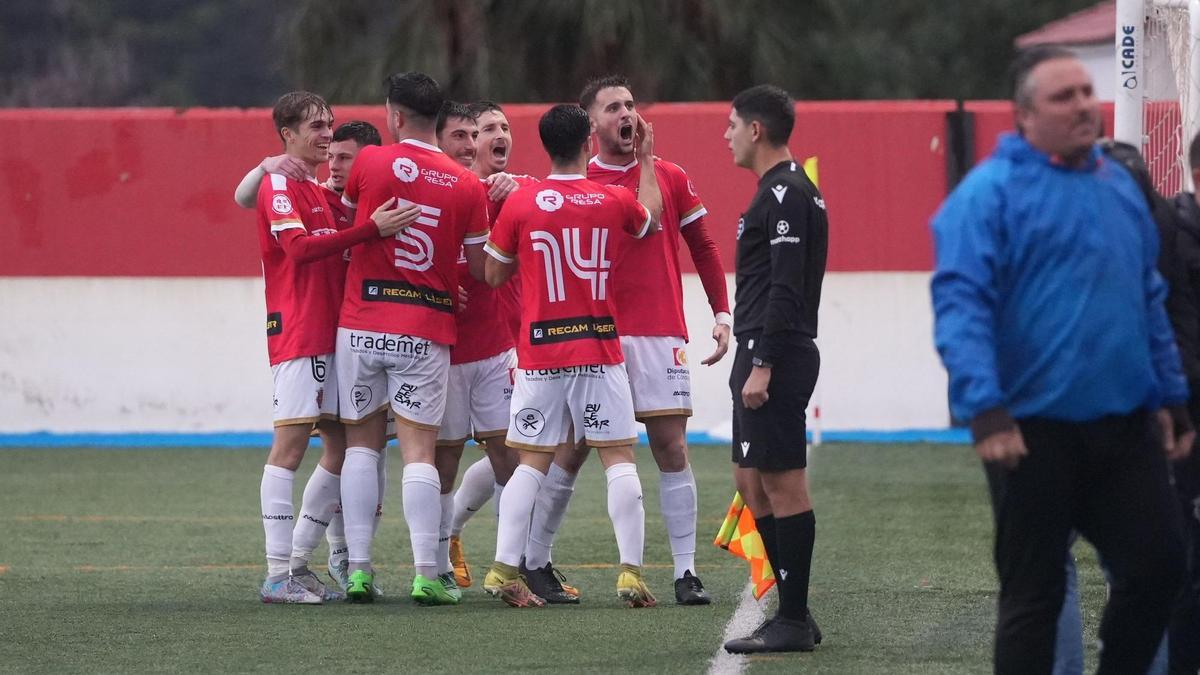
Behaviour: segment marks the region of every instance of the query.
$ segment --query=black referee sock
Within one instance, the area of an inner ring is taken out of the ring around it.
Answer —
[[[779,566],[773,565],[779,589],[779,615],[787,619],[805,620],[808,612],[808,593],[812,554],[815,536],[815,517],[812,510],[793,515],[775,519],[775,525]]]
[[[763,542],[767,557],[772,569],[776,571],[779,559],[777,541],[776,520],[773,515],[769,515],[755,518],[755,525]]]

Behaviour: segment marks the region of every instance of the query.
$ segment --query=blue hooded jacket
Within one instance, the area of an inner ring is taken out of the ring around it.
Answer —
[[[931,287],[935,316],[935,343],[949,375],[951,412],[957,419],[970,420],[990,409],[1004,408],[1016,419],[1033,416],[1075,422],[1187,402],[1188,390],[1164,305],[1167,289],[1157,271],[1158,235],[1143,195],[1126,169],[1094,148],[1084,166],[1073,168],[1060,164],[1016,134],[1004,134],[992,156],[973,170],[945,201],[931,222],[937,257]]]

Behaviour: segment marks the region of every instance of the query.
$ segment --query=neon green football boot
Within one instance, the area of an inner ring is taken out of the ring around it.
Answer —
[[[457,605],[461,596],[461,590],[457,596],[452,595],[438,578],[430,579],[418,574],[414,579],[411,594],[412,599],[419,604],[427,606],[448,605]]]
[[[375,595],[373,591],[374,574],[363,570],[354,570],[349,576],[346,591],[346,596],[348,601],[356,603],[368,603],[373,602]]]

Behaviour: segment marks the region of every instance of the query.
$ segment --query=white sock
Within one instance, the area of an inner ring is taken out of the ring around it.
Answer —
[[[493,486],[493,497],[494,513],[496,518],[499,519],[499,506],[505,486],[497,482]]]
[[[372,528],[373,537],[378,531],[383,515],[383,505],[385,500],[387,484],[387,449],[386,446],[380,451],[380,457],[378,465],[378,501],[375,512]]]
[[[527,568],[534,569],[542,567],[551,561],[553,543],[557,532],[563,521],[573,492],[577,475],[569,473],[553,462],[539,492],[531,521],[529,538],[525,551]]]
[[[453,568],[449,555],[451,527],[454,516],[455,495],[451,494],[440,494],[441,512],[438,546],[439,575],[452,572]]]
[[[365,447],[356,446],[347,449],[341,475],[341,499],[349,562],[352,568],[370,568],[372,543],[374,530],[374,515],[378,501],[378,466],[381,454]]]
[[[641,566],[643,559],[644,535],[644,512],[642,491],[635,464],[631,463],[620,463],[606,468],[608,512],[613,523],[621,564]]]
[[[545,477],[539,470],[527,465],[519,465],[506,486],[500,504],[500,512],[497,533],[496,561],[514,566],[518,566],[530,532],[530,517],[545,481]]]
[[[335,568],[343,561],[348,560],[348,549],[345,536],[344,523],[340,501],[340,489],[339,491],[339,501],[326,529],[326,537],[329,547],[329,566]]]
[[[660,503],[662,516],[669,536],[675,571],[675,579],[681,578],[688,569],[695,573],[697,494],[693,473],[689,464],[682,472],[660,472]]]
[[[485,457],[472,464],[463,474],[459,487],[454,494],[453,515],[451,534],[455,536],[459,536],[468,520],[493,496],[495,481],[495,475],[489,459]]]
[[[415,573],[434,580],[438,574],[438,543],[441,514],[440,480],[435,466],[427,463],[411,463],[404,466],[402,478],[402,491],[403,511],[409,530]]]
[[[318,464],[306,485],[302,499],[300,514],[295,526],[292,537],[291,568],[296,570],[307,566],[314,550],[318,545],[340,501],[340,477],[329,472]]]
[[[266,546],[266,558],[269,578],[288,574],[294,519],[292,494],[293,490],[294,472],[278,466],[265,465],[260,486],[260,500]]]

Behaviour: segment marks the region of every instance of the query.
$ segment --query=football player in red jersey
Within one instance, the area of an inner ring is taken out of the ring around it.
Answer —
[[[369,145],[380,146],[382,142],[379,132],[372,124],[363,121],[353,120],[336,126],[329,148],[329,177],[323,184],[326,201],[335,218],[337,228],[341,230],[351,226],[354,214],[340,199],[355,158],[362,147]],[[303,161],[284,153],[280,155],[268,157],[246,175],[235,191],[235,202],[246,208],[255,208],[259,186],[264,176],[270,173],[282,174],[296,180],[304,180],[308,170]],[[324,529],[329,545],[328,574],[344,592],[348,582],[348,551],[339,501],[334,513],[328,520],[328,527]],[[379,489],[380,499],[374,525],[377,530],[383,514],[383,497],[386,493],[387,476],[385,447],[379,466]],[[399,225],[411,224],[419,214],[419,209],[411,205],[406,207],[395,206],[395,218],[407,212],[407,217],[400,218]],[[311,528],[321,529],[322,521],[302,515],[297,526],[302,529]],[[344,283],[345,272],[344,267],[338,281],[339,287]],[[377,583],[373,588],[377,594],[382,594]],[[379,213],[382,221],[388,208]],[[340,447],[344,450],[344,441]]]
[[[467,438],[473,438],[484,447],[487,454],[480,462],[487,468],[475,470],[470,477],[475,483],[483,473],[488,497],[502,486],[515,466],[515,453],[504,444],[503,437],[507,429],[511,391],[510,373],[515,366],[514,340],[505,315],[504,295],[512,285],[496,290],[466,274],[466,256],[459,256],[460,283],[467,300],[456,316],[457,342],[451,350],[446,412],[438,435],[438,452],[448,460],[439,465],[442,494],[442,518],[439,536],[439,578],[446,586],[467,587],[473,582],[463,558],[461,541],[454,530],[456,498],[453,490],[458,466]],[[466,168],[473,168],[477,161],[476,144],[478,129],[474,113],[463,103],[447,102],[438,118],[437,131],[439,147]],[[503,173],[491,175],[493,187],[504,183],[515,186],[515,180]],[[504,192],[490,202],[489,215],[495,216],[508,193]],[[494,462],[499,470],[491,469]]]
[[[356,158],[342,200],[359,211],[355,222],[390,199],[417,204],[422,212],[413,225],[391,240],[361,247],[351,257],[337,335],[340,416],[347,425],[347,452],[343,468],[342,501],[350,563],[348,598],[359,602],[372,600],[371,525],[378,498],[377,469],[385,439],[385,410],[395,415],[397,437],[405,463],[402,494],[416,571],[411,597],[420,604],[457,604],[458,596],[438,580],[438,543],[441,512],[439,465],[448,460],[436,453],[436,436],[445,411],[450,348],[456,341],[455,309],[458,295],[458,258],[462,252],[473,275],[482,276],[482,246],[488,231],[487,196],[477,177],[445,155],[434,143],[436,119],[444,100],[438,84],[425,74],[411,72],[394,75],[388,79],[388,128],[397,143],[381,148],[365,147]]]
[[[600,147],[588,165],[588,178],[599,183],[637,190],[644,166],[653,166],[663,197],[662,235],[623,246],[613,265],[618,329],[627,367],[637,419],[646,425],[649,444],[660,473],[660,507],[669,537],[674,564],[676,602],[685,605],[706,605],[712,601],[695,572],[697,494],[686,445],[686,419],[692,414],[690,372],[685,346],[687,339],[678,251],[680,239],[686,242],[715,316],[712,337],[717,342],[715,351],[700,363],[710,365],[721,359],[727,351],[732,322],[724,273],[718,249],[706,231],[704,217],[707,212],[682,168],[657,157],[642,158],[636,150],[634,134],[638,114],[627,80],[609,75],[586,84],[579,101],[588,112]],[[552,543],[570,498],[578,471],[588,454],[581,448],[559,453],[551,467],[533,517],[526,562],[531,568],[550,561]]]
[[[520,461],[501,497],[496,559],[484,580],[485,590],[516,607],[541,606],[545,601],[531,590],[518,570],[529,532],[529,521],[536,497],[558,447],[579,442],[598,448],[608,479],[608,505],[618,544],[621,565],[617,593],[632,607],[654,606],[655,600],[641,578],[644,525],[641,488],[633,458],[636,428],[610,291],[611,251],[620,246],[621,231],[640,238],[656,228],[662,209],[662,196],[652,175],[641,185],[639,198],[623,188],[598,185],[584,177],[590,141],[588,115],[575,104],[552,107],[539,121],[539,132],[554,172],[536,189],[519,190],[509,198],[489,239],[486,281],[494,288],[506,282],[519,268],[521,279],[521,329],[507,444],[520,450]],[[652,153],[652,127],[638,123],[641,151]]]
[[[313,604],[334,597],[308,568],[308,560],[338,503],[340,469],[345,448],[344,432],[337,420],[336,375],[333,360],[333,343],[345,269],[343,250],[372,238],[390,237],[417,216],[412,208],[382,210],[358,227],[339,230],[322,188],[313,177],[317,166],[327,158],[332,135],[332,111],[321,97],[307,92],[293,92],[278,99],[272,117],[288,156],[304,165],[307,178],[299,182],[276,173],[262,177],[258,196],[257,217],[266,291],[268,351],[274,379],[274,438],[260,488],[269,573],[259,593],[264,602],[295,602]],[[296,527],[292,498],[294,472],[301,462],[315,424],[320,431],[324,448],[321,461],[306,487],[301,517]]]

